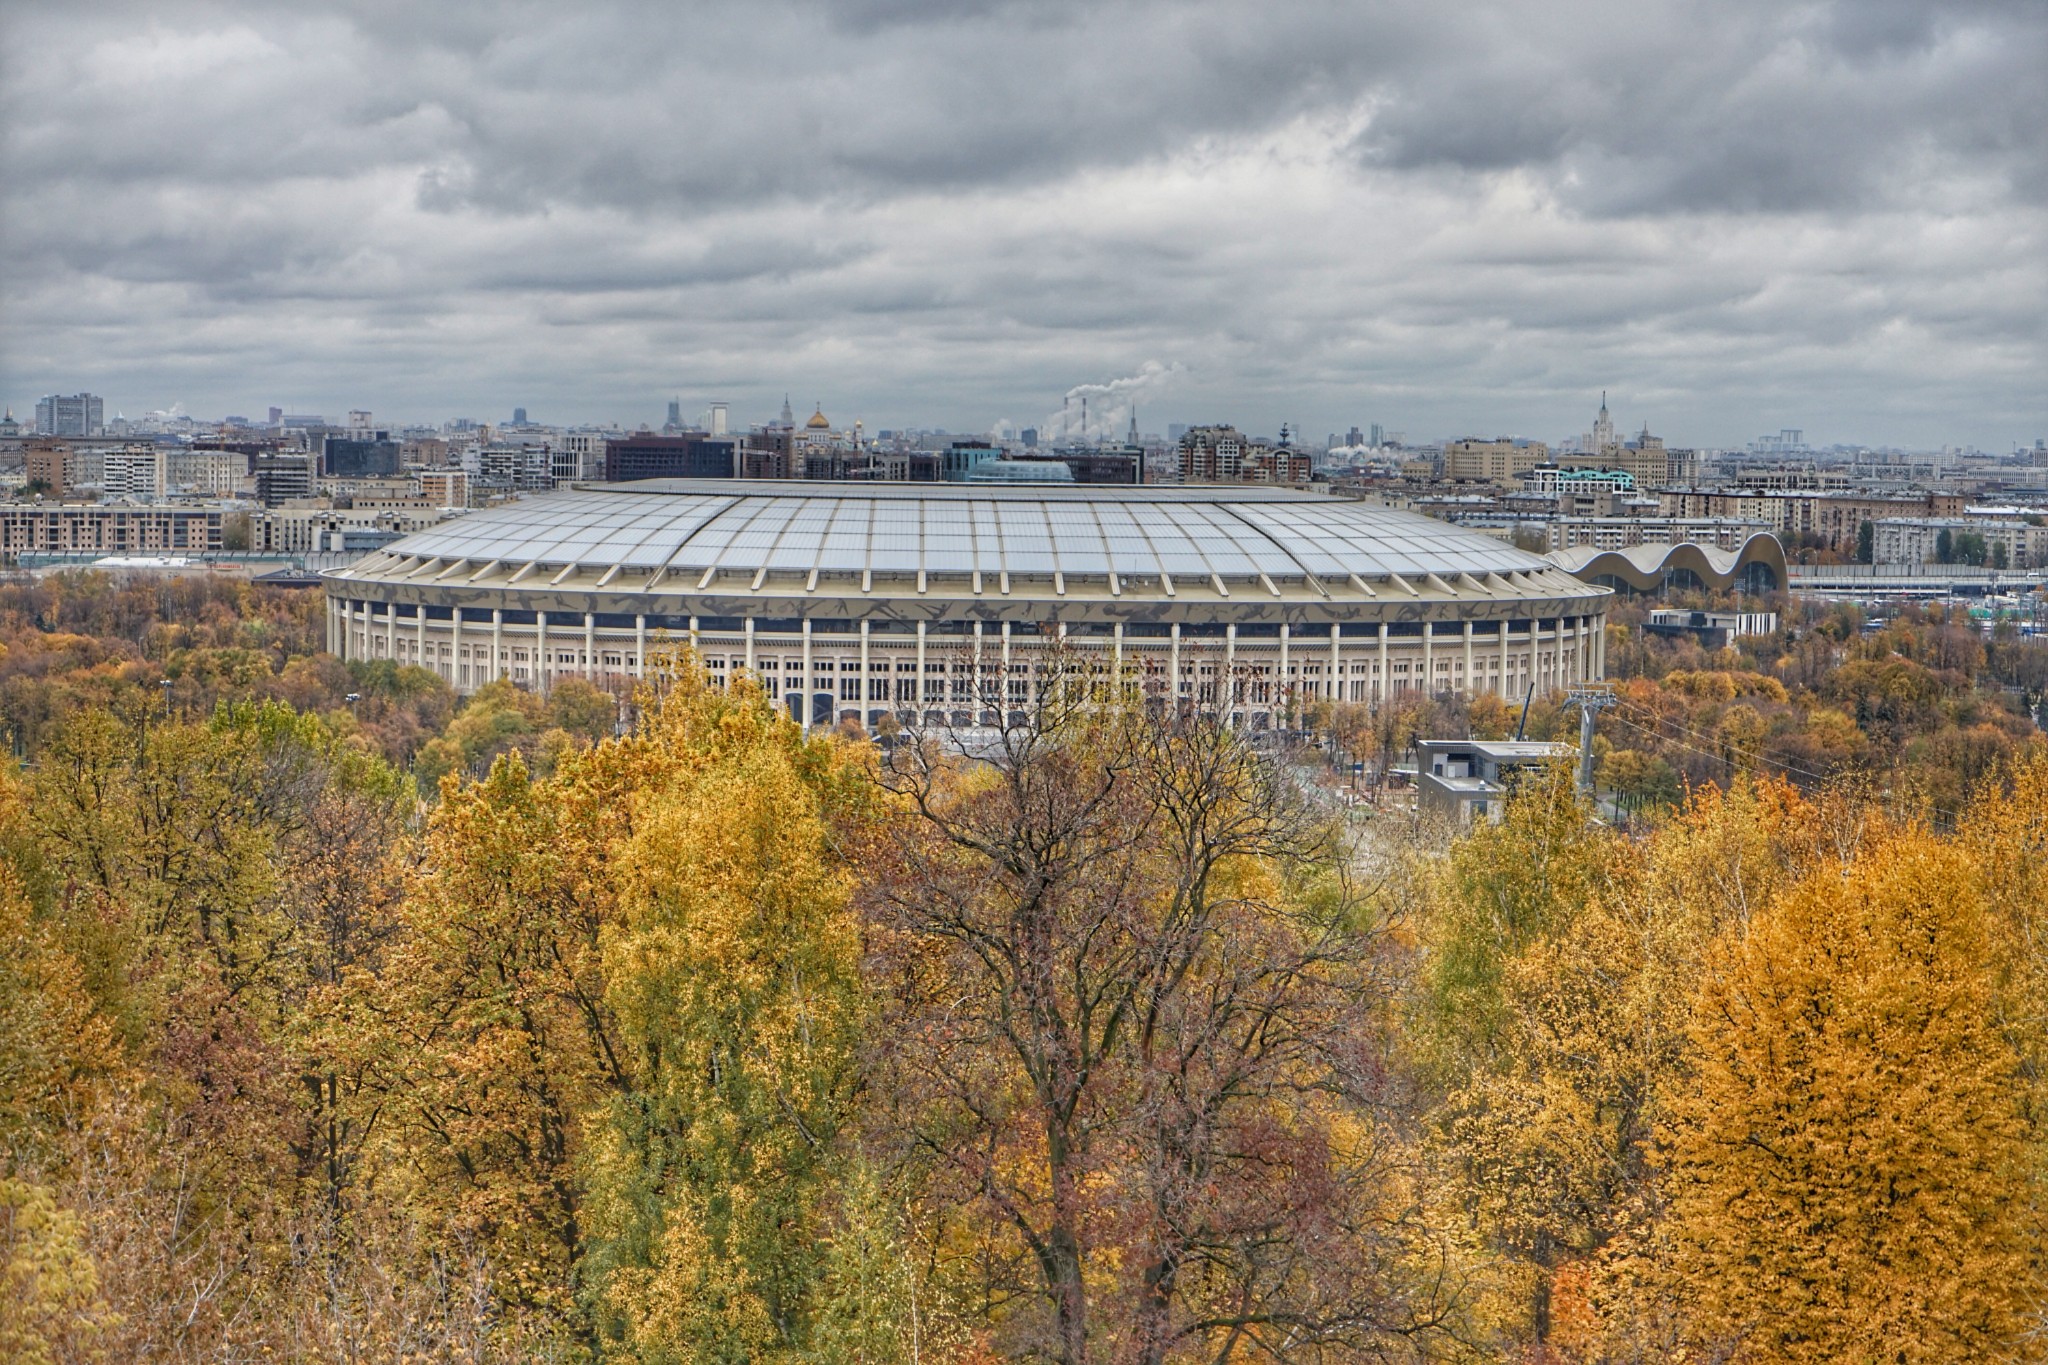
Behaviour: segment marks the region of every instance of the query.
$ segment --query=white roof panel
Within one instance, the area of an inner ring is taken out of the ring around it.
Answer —
[[[1547,562],[1486,535],[1411,514],[1319,494],[1235,486],[1125,487],[656,480],[618,485],[587,485],[473,513],[389,546],[394,554],[484,561],[575,563],[589,567],[670,565],[679,572],[715,565],[730,573],[874,570],[878,574],[1012,573],[1090,578],[1108,574],[1287,578],[1478,573],[1541,570]]]

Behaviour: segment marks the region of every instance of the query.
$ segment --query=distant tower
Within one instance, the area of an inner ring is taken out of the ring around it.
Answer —
[[[1597,454],[1608,452],[1617,446],[1614,428],[1607,404],[1606,394],[1603,389],[1601,404],[1591,436],[1592,453]]]
[[[780,411],[779,420],[780,425],[786,428],[794,428],[793,410],[787,392]]]
[[[682,423],[679,397],[673,397],[668,401],[665,427],[672,431],[680,428]]]
[[[1139,444],[1139,436],[1135,403],[1131,408],[1127,441],[1128,445],[1135,446]]]

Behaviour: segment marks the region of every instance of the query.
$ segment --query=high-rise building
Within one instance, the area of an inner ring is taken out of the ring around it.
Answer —
[[[150,446],[127,446],[117,451],[108,451],[103,454],[101,485],[103,494],[110,498],[152,499],[163,496],[168,490],[167,451]]]
[[[528,425],[527,410],[523,407],[514,407],[512,415],[512,426],[523,427]]]
[[[1510,487],[1523,473],[1544,463],[1549,457],[1548,447],[1540,442],[1518,444],[1506,436],[1492,440],[1466,439],[1449,442],[1444,446],[1443,477],[1453,481],[1491,483],[1503,488]]]
[[[329,478],[376,478],[397,476],[402,469],[401,443],[390,439],[387,432],[352,426],[348,437],[329,436],[324,439],[322,449],[322,473]]]
[[[267,509],[281,507],[289,500],[311,497],[313,489],[313,459],[310,455],[278,452],[259,455],[256,459],[254,473],[257,497]]]
[[[1386,434],[1383,425],[1379,423],[1371,423],[1370,428],[1370,445],[1375,448],[1383,447],[1386,443]]]
[[[676,434],[682,430],[682,419],[679,398],[672,398],[668,401],[666,419],[663,430],[667,434]]]
[[[713,438],[703,433],[683,436],[636,435],[606,442],[604,478],[610,483],[650,478],[696,478],[727,479],[736,477],[739,441],[732,437]]]
[[[941,471],[942,478],[949,482],[966,482],[982,463],[998,458],[1002,453],[992,442],[980,439],[953,441],[944,455]]]
[[[1601,404],[1592,431],[1582,438],[1582,454],[1602,459],[1611,454],[1619,445],[1607,404],[1605,392],[1603,390]]]
[[[1184,431],[1178,442],[1181,481],[1185,483],[1235,482],[1243,476],[1247,441],[1236,428],[1229,426],[1197,426]]]
[[[97,396],[87,392],[69,396],[48,395],[38,401],[36,412],[36,432],[43,435],[78,437],[95,437],[104,434],[103,401]]]
[[[72,483],[72,465],[69,448],[60,442],[31,442],[25,450],[25,470],[27,486],[53,498],[61,498]]]

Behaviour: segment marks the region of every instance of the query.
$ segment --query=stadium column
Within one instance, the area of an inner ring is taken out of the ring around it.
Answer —
[[[598,677],[595,641],[595,615],[591,612],[585,612],[585,676],[593,681]]]
[[[635,676],[643,680],[646,675],[646,615],[640,612],[635,619]]]
[[[916,677],[912,692],[915,709],[915,724],[922,724],[925,704],[927,685],[925,674],[927,623],[921,619],[917,624],[915,657]]]
[[[1423,646],[1422,651],[1422,691],[1425,698],[1434,697],[1433,658],[1433,650],[1434,620],[1426,618],[1421,622]]]
[[[1510,664],[1509,631],[1510,621],[1503,619],[1497,623],[1500,641],[1500,655],[1499,682],[1495,690],[1499,695],[1506,696],[1510,694]]]
[[[864,618],[860,625],[859,662],[859,679],[858,683],[860,719],[862,725],[866,724],[873,687],[870,677],[871,661],[870,644],[871,622]]]
[[[1603,615],[1596,618],[1594,642],[1595,678],[1605,678],[1605,621]]]
[[[464,681],[463,670],[462,618],[463,610],[460,605],[452,605],[451,610],[451,641],[450,662],[447,676],[451,687],[460,687]]]
[[[1468,619],[1463,623],[1462,691],[1468,699],[1477,696],[1477,689],[1474,682],[1474,637],[1472,620]]]
[[[1227,723],[1232,710],[1236,706],[1238,681],[1235,674],[1235,660],[1237,627],[1234,622],[1226,625],[1225,655],[1219,692],[1220,714]]]
[[[1001,625],[1001,666],[1002,679],[998,691],[1002,712],[1000,722],[1006,725],[1011,702],[1012,623],[1006,619]]]
[[[338,644],[339,631],[338,622],[340,604],[337,599],[329,598],[326,605],[326,620],[327,652],[339,657],[340,651]]]
[[[749,616],[744,619],[744,666],[749,673],[756,673],[755,618]]]
[[[979,723],[979,712],[986,682],[983,647],[983,623],[978,620],[973,623],[971,654],[971,672],[969,682],[970,706],[974,708],[973,717],[975,723]]]
[[[1329,682],[1323,694],[1334,703],[1341,700],[1342,686],[1342,658],[1341,645],[1343,626],[1341,622],[1333,621],[1330,626],[1330,655],[1328,665]]]
[[[815,684],[813,665],[812,636],[812,621],[806,616],[801,622],[801,647],[800,651],[803,680],[799,691],[801,715],[799,719],[802,731],[808,735],[811,728],[814,705],[813,688]]]
[[[1169,665],[1169,694],[1173,707],[1178,708],[1182,699],[1181,680],[1181,624],[1175,621],[1170,628]]]
[[[489,681],[499,681],[504,676],[503,661],[503,608],[492,608],[491,660]]]
[[[387,600],[385,604],[386,614],[386,639],[388,656],[396,665],[397,651],[396,602]]]
[[[1383,619],[1378,625],[1378,676],[1374,679],[1371,694],[1372,700],[1384,700],[1391,695],[1391,673],[1389,637],[1389,623]]]
[[[549,690],[549,668],[547,630],[547,613],[539,610],[536,614],[534,642],[535,674],[535,691],[544,696]]]
[[[415,603],[416,642],[415,663],[426,668],[428,654],[427,627],[426,629],[427,613],[426,603]]]
[[[1290,709],[1289,700],[1292,695],[1292,680],[1290,672],[1290,623],[1282,622],[1279,628],[1278,672],[1276,689],[1271,695],[1271,704],[1279,709],[1279,713],[1284,723]]]

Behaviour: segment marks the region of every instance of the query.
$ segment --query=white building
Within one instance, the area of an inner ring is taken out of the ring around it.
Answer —
[[[1947,517],[1884,518],[1873,521],[1872,562],[1880,566],[1906,566],[1961,561],[1960,537],[1981,536],[1985,544],[1984,565],[2027,570],[2048,565],[2048,525],[2030,524],[2021,513]],[[1946,559],[1942,553],[1944,543],[1949,547]]]

